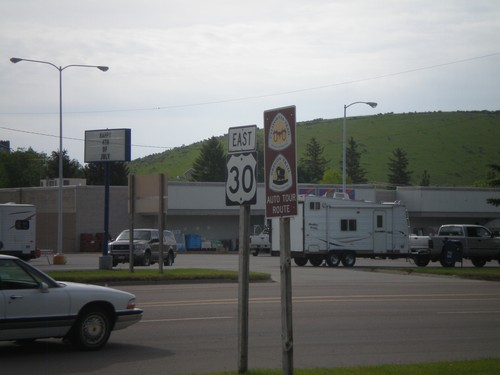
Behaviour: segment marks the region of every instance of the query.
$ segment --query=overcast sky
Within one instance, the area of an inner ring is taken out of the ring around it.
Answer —
[[[93,68],[70,67],[63,71],[63,149],[84,164],[84,130],[131,128],[133,159],[227,133],[229,127],[254,124],[263,128],[263,110],[292,105],[297,106],[297,121],[343,117],[343,105],[356,101],[377,101],[376,110],[361,104],[348,108],[348,116],[388,113],[470,110],[500,110],[500,0],[342,0],[239,1],[235,0],[84,0],[0,0],[0,140],[10,140],[12,149],[32,147],[35,151],[50,153],[59,147],[59,72],[52,66],[26,62],[10,63],[11,57],[48,61],[58,66],[74,64],[107,65],[110,69],[105,73]]]

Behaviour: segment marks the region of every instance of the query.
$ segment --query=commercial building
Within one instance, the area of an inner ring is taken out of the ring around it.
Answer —
[[[421,234],[429,234],[443,223],[471,223],[486,224],[500,221],[500,209],[487,203],[487,198],[500,198],[500,189],[473,188],[415,187],[400,187],[390,190],[372,185],[351,186],[351,195],[355,199],[372,201],[400,201],[407,207],[412,231]],[[225,183],[169,182],[168,187],[168,209],[166,217],[166,228],[176,231],[180,240],[186,235],[195,235],[205,240],[222,242],[225,247],[232,250],[236,248],[239,224],[239,207],[225,205]],[[89,238],[104,231],[104,186],[73,185],[63,187],[63,249],[65,253],[84,251],[101,251],[98,245],[92,246],[88,244]],[[57,241],[57,187],[31,187],[23,188],[0,189],[0,203],[12,202],[34,204],[37,209],[37,244],[39,248],[55,250]],[[128,212],[128,186],[111,186],[110,191],[110,212],[109,231],[112,237],[129,226],[130,216]],[[258,184],[257,193],[257,204],[251,207],[251,227],[265,224],[265,190],[263,184]],[[299,194],[332,195],[340,186],[326,185],[299,185]],[[138,213],[134,215],[134,227],[158,227],[158,215]]]

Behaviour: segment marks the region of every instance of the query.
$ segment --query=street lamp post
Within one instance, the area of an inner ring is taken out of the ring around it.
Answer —
[[[59,255],[63,264],[65,263],[62,247],[62,228],[63,224],[62,197],[63,175],[63,138],[62,115],[62,71],[68,68],[73,67],[96,68],[104,72],[106,72],[110,67],[104,66],[73,64],[62,67],[47,61],[36,60],[13,57],[9,60],[13,63],[17,63],[23,61],[49,65],[55,68],[59,71],[59,143],[58,178],[58,225],[57,248],[57,255]]]
[[[357,101],[344,106],[344,110],[343,133],[343,144],[342,167],[342,193],[346,195],[346,112],[347,108],[353,105],[358,104],[366,104],[374,108],[377,106],[377,102],[371,102]]]

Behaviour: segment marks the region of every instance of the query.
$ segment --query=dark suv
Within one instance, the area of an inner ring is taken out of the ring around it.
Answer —
[[[159,238],[157,229],[134,229],[133,241],[134,247],[133,258],[134,256],[134,265],[148,266],[159,261]],[[124,229],[114,241],[109,243],[108,247],[109,253],[113,258],[113,267],[120,263],[129,263],[129,247],[130,231]],[[177,254],[177,249],[175,237],[171,231],[165,229],[163,239],[163,258],[165,267],[173,264]]]

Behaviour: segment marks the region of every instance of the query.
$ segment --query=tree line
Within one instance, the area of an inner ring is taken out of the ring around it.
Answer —
[[[8,188],[40,186],[40,181],[47,179],[57,179],[59,176],[59,152],[52,152],[50,156],[44,153],[37,153],[31,148],[7,152],[0,152],[0,188]],[[104,185],[104,163],[89,163],[83,166],[75,159],[71,159],[65,149],[62,153],[63,169],[63,178],[79,178],[86,179],[87,185]],[[110,182],[111,185],[123,186],[128,184],[128,168],[126,164],[121,162],[109,162]]]
[[[339,171],[327,169],[328,162],[323,155],[324,149],[313,136],[306,146],[304,155],[298,162],[297,172],[299,183],[313,183],[338,184],[342,182],[341,167]],[[213,182],[225,180],[226,156],[223,146],[217,137],[212,137],[203,143],[198,158],[194,161],[192,177],[193,181],[209,181]],[[388,178],[389,184],[400,186],[411,185],[411,179],[412,171],[408,171],[409,161],[407,155],[402,149],[396,148],[388,162]],[[361,165],[361,153],[355,140],[351,137],[348,141],[346,149],[346,180],[351,184],[367,184],[366,171]],[[257,142],[258,164],[258,182],[264,182],[264,169],[263,162],[264,158],[263,145]],[[428,186],[430,182],[430,176],[424,170],[424,178],[421,185]]]
[[[50,156],[44,153],[39,153],[30,148],[7,152],[0,152],[0,188],[8,188],[40,186],[40,181],[46,179],[56,179],[59,175],[59,152],[52,152]],[[337,171],[327,167],[330,162],[323,157],[324,149],[313,136],[306,146],[304,154],[299,160],[297,170],[299,183],[341,184],[342,180],[342,164]],[[194,161],[192,171],[191,180],[203,182],[221,182],[225,180],[227,156],[221,141],[216,137],[211,137],[202,144],[199,155]],[[76,160],[70,158],[66,150],[62,152],[63,164],[63,178],[85,178],[87,185],[104,185],[104,163],[89,163],[83,166]],[[407,153],[400,148],[395,148],[392,152],[387,163],[388,172],[387,176],[389,184],[395,186],[412,186],[412,177],[413,171],[409,170],[409,161]],[[365,184],[369,182],[366,176],[366,171],[361,164],[362,153],[358,149],[357,143],[352,136],[348,141],[346,147],[346,181],[350,184]],[[126,186],[128,182],[128,168],[126,162],[109,162],[110,184],[116,186]],[[484,180],[478,181],[476,185],[480,187],[500,187],[500,164],[493,163],[488,165],[490,171]],[[257,178],[258,182],[264,182],[264,153],[263,140],[257,139]],[[417,186],[430,186],[431,178],[425,169]],[[487,203],[500,207],[500,199],[490,198]]]
[[[297,169],[298,183],[340,184],[342,180],[342,164],[338,171],[327,168],[328,162],[323,155],[324,149],[313,136],[306,146],[303,157],[299,159]],[[199,155],[193,165],[192,180],[197,181],[216,182],[225,181],[226,161],[227,156],[220,140],[216,137],[212,137],[203,143]],[[389,184],[393,186],[411,186],[413,171],[409,170],[409,159],[407,153],[402,148],[395,148],[392,152],[387,163],[388,172],[387,176]],[[365,184],[369,182],[366,176],[366,171],[361,165],[361,154],[358,150],[358,145],[352,136],[348,141],[346,147],[346,181],[350,184]],[[477,185],[485,187],[500,187],[500,178],[496,176],[500,171],[500,164],[489,164],[490,172],[484,181],[478,181]],[[257,169],[257,178],[258,182],[264,182],[264,154],[262,142],[257,141],[258,164]],[[431,177],[425,169],[417,186],[430,186]],[[486,201],[490,204],[500,207],[500,199],[491,198]]]

